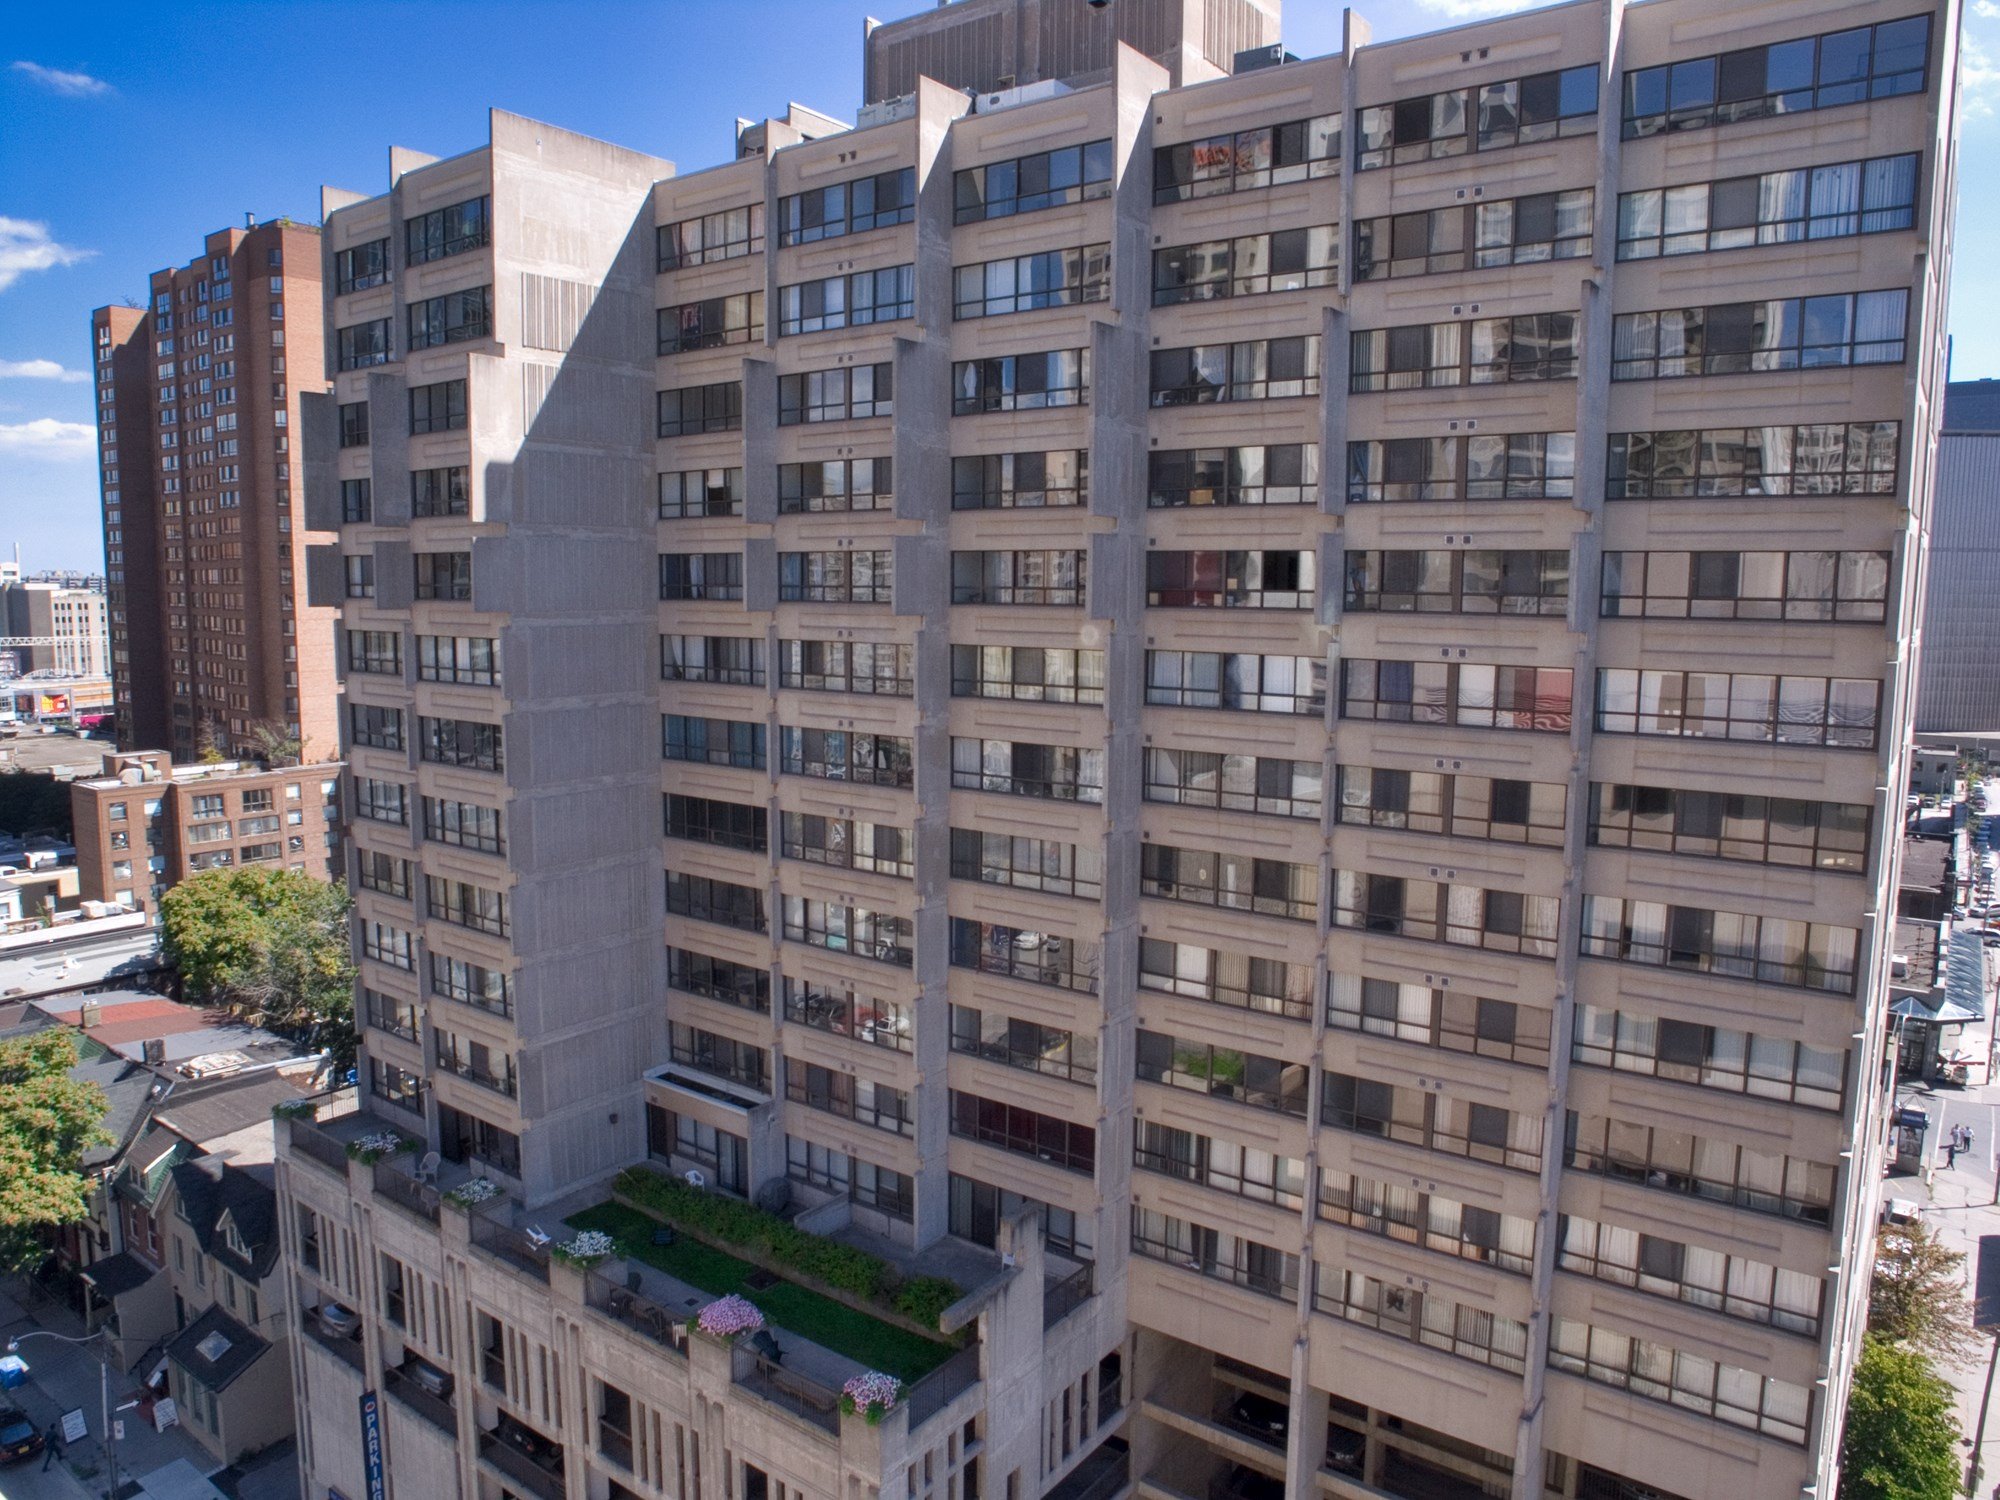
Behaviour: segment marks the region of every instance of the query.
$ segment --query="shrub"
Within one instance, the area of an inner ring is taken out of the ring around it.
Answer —
[[[934,1276],[920,1276],[910,1280],[896,1293],[894,1305],[897,1312],[929,1329],[935,1329],[944,1311],[964,1295],[958,1285],[946,1278]]]

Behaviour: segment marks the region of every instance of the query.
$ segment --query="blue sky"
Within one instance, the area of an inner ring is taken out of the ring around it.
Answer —
[[[322,182],[372,192],[383,189],[392,143],[449,156],[484,140],[486,108],[495,105],[700,168],[729,158],[735,117],[780,114],[789,99],[849,117],[860,97],[860,27],[870,0],[673,0],[656,4],[506,0],[210,0],[206,3],[7,5],[0,31],[0,552],[18,545],[27,566],[101,568],[87,323],[91,308],[143,296],[150,270],[191,260],[203,234],[255,215],[316,221]],[[2000,282],[1985,274],[2000,241],[2000,128],[1991,103],[2000,93],[2000,0],[1971,0],[1953,323],[1957,377],[2000,376]],[[1378,39],[1522,7],[1513,0],[1363,0]],[[1301,57],[1337,48],[1341,13],[1332,0],[1289,0],[1284,41]],[[873,0],[884,20],[929,7],[920,0]]]

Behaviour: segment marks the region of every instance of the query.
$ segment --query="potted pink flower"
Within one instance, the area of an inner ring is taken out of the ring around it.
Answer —
[[[859,1414],[869,1426],[876,1426],[901,1398],[903,1390],[902,1382],[891,1375],[871,1371],[850,1378],[842,1385],[841,1410],[850,1415]]]
[[[693,1319],[693,1329],[725,1343],[733,1343],[739,1336],[758,1332],[765,1327],[764,1317],[756,1306],[740,1295],[729,1294],[703,1307]]]

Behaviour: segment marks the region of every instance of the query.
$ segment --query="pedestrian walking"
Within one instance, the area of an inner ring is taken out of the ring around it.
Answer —
[[[45,1473],[56,1460],[61,1451],[61,1429],[57,1422],[51,1421],[44,1436],[45,1446],[45,1460],[42,1468]]]
[[[1959,1149],[1958,1141],[1955,1136],[1947,1142],[1946,1152],[1947,1158],[1946,1163],[1948,1171],[1955,1168],[1955,1159]]]

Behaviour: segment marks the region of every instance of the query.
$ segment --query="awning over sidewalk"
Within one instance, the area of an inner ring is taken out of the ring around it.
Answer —
[[[1972,1019],[1983,1019],[1985,1014],[1986,990],[1985,952],[1979,932],[1968,928],[1954,932],[1947,955],[1945,981],[1945,988],[1951,1002],[1967,1011]]]
[[[227,1500],[227,1496],[185,1459],[178,1459],[142,1477],[138,1482],[141,1494],[153,1500]]]

